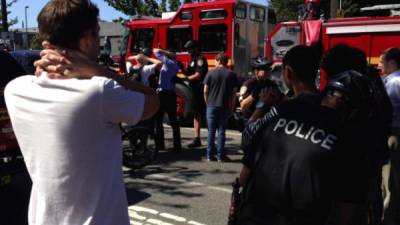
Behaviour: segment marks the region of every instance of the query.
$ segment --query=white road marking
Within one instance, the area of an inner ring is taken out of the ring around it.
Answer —
[[[138,213],[133,211],[132,213],[129,213],[130,217],[134,219],[143,221],[147,219],[145,218],[147,217],[139,215]]]
[[[186,218],[174,215],[167,213],[164,212],[160,213],[156,210],[151,209],[139,206],[129,206],[128,209],[129,214],[130,218],[130,224],[133,225],[175,225],[172,223],[177,222],[181,223],[179,224],[201,225],[207,225],[192,220],[188,221]],[[141,213],[149,213],[155,216],[159,216],[168,220],[169,220],[169,222],[165,222],[159,219],[151,218],[145,219],[147,218],[138,214]],[[135,220],[141,220],[140,222],[136,221],[132,221]]]
[[[143,225],[143,223],[132,221],[130,221],[130,224],[133,225]]]
[[[188,180],[172,177],[167,175],[157,174],[154,174],[146,176],[146,178],[153,179],[166,180],[164,181],[180,183],[184,186],[195,187],[204,187],[209,189],[223,192],[231,194],[232,190],[225,188],[220,187],[212,186],[205,184],[197,182],[193,182]]]
[[[188,224],[195,225],[206,225],[204,224],[193,221],[189,221]]]
[[[140,212],[144,212],[152,214],[157,215],[159,212],[155,210],[142,207],[138,206],[129,206],[128,209],[132,209],[132,210]]]
[[[163,222],[163,221],[155,219],[149,219],[145,222],[151,223],[149,224],[162,225],[174,225],[172,224]]]
[[[165,213],[161,213],[160,216],[168,219],[174,220],[178,222],[186,222],[186,219],[182,217],[176,216],[171,214]]]

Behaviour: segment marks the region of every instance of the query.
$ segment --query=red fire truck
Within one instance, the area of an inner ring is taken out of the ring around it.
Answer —
[[[368,17],[346,18],[324,20],[311,18],[298,22],[287,22],[279,23],[268,36],[266,52],[267,57],[277,63],[281,62],[284,55],[291,47],[298,45],[316,46],[321,50],[321,54],[323,54],[336,44],[343,43],[363,50],[367,55],[369,63],[375,65],[379,64],[379,56],[384,50],[390,47],[400,47],[400,16],[392,16],[374,17],[370,16]],[[400,4],[395,5],[379,6],[365,8],[361,10],[381,9],[400,8]],[[324,87],[326,80],[322,73],[320,83],[321,87]],[[279,71],[274,76],[279,77]]]
[[[250,70],[249,65],[250,59],[261,55],[263,56],[265,52],[266,37],[268,32],[268,9],[264,6],[240,0],[219,0],[217,1],[183,4],[177,12],[169,13],[164,18],[142,19],[138,18],[127,23],[128,30],[130,31],[129,35],[126,58],[144,48],[157,48],[170,49],[176,51],[178,60],[182,63],[185,69],[190,59],[190,56],[183,47],[188,40],[198,40],[201,52],[208,60],[209,69],[213,68],[215,64],[214,59],[217,53],[223,51],[232,59],[228,63],[240,77],[247,78]],[[191,99],[191,92],[188,86],[184,82],[176,83],[178,106],[178,115],[186,117],[190,114],[191,104],[194,104]]]

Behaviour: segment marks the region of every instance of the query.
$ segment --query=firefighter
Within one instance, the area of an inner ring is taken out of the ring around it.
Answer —
[[[186,76],[193,93],[193,103],[194,123],[194,140],[187,146],[190,148],[198,147],[201,146],[200,133],[201,123],[201,119],[205,113],[206,106],[203,95],[203,81],[208,71],[208,64],[206,58],[200,54],[198,44],[196,41],[190,40],[185,44],[184,48],[190,53],[191,57],[186,70]]]
[[[270,80],[271,74],[271,68],[272,62],[267,60],[266,58],[261,57],[252,61],[251,65],[254,70],[255,76],[251,78],[244,82],[244,83],[240,89],[239,98],[240,108],[242,112],[244,119],[245,124],[252,115],[257,107],[257,103],[262,104],[260,100],[260,94],[263,96],[267,89],[272,90],[280,95],[281,93],[276,83]]]

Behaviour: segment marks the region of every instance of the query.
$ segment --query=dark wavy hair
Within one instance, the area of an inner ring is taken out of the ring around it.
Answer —
[[[46,40],[55,45],[62,47],[74,49],[78,49],[80,40],[86,32],[96,32],[98,21],[99,11],[98,7],[89,0],[50,0],[41,11],[38,16],[39,35],[41,40]]]

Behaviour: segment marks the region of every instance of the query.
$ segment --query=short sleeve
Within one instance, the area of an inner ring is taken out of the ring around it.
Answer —
[[[205,70],[204,68],[208,67],[206,59],[202,57],[201,57],[197,59],[196,64],[195,72],[198,72],[204,76],[204,72]]]
[[[113,123],[117,123],[124,122],[133,125],[137,123],[141,120],[144,108],[144,95],[137,92],[131,91],[120,85],[116,81],[112,80],[107,80],[105,83],[103,93],[103,115],[105,122]]]
[[[154,64],[150,64],[152,65],[147,65],[143,66],[142,72],[141,73],[142,83],[146,85],[147,87],[149,84],[149,77],[154,74],[155,74],[156,65]]]
[[[272,107],[270,111],[264,115],[265,116],[261,118],[247,125],[247,126],[242,133],[242,147],[244,154],[242,161],[242,163],[246,166],[250,168],[254,165],[255,157],[256,141],[261,140],[261,136],[266,127],[278,116],[278,109],[274,107]]]
[[[210,83],[210,79],[211,81],[210,77],[210,73],[207,73],[207,74],[203,82],[204,85],[208,85],[209,87]]]
[[[252,80],[247,80],[247,82],[246,80],[240,89],[241,96],[242,94],[245,97],[249,96],[251,93],[253,87],[253,83]]]

